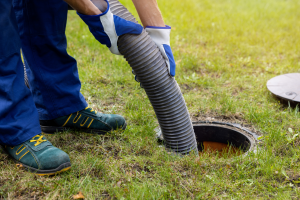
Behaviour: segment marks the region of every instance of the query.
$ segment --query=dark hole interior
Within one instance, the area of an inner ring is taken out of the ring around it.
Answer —
[[[232,129],[224,127],[211,125],[195,125],[193,126],[195,133],[199,151],[203,151],[203,147],[202,142],[206,141],[223,143],[225,144],[229,144],[240,149],[245,152],[249,149],[251,144],[248,138],[242,133]]]

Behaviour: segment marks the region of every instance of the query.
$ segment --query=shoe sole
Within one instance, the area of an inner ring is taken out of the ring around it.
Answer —
[[[69,130],[79,130],[84,132],[94,134],[92,133],[103,135],[107,133],[108,132],[110,131],[106,131],[94,129],[77,128],[63,127],[47,126],[42,126],[41,124],[41,129],[43,133],[50,134],[54,134],[58,132],[61,132]],[[127,126],[127,123],[125,123],[125,124],[122,128],[122,130],[125,130]]]
[[[28,166],[22,163],[15,161],[17,162],[16,166],[19,168],[23,168],[28,171],[40,176],[49,176],[54,175],[67,171],[71,169],[71,163],[69,162],[63,164],[58,167],[59,168],[48,170],[39,170]]]

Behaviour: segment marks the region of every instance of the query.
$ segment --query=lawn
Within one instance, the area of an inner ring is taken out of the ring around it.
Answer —
[[[145,92],[134,79],[130,67],[121,56],[112,55],[107,48],[94,40],[87,27],[74,12],[70,10],[67,28],[68,52],[77,59],[82,86],[82,92],[91,107],[101,112],[122,114],[126,119],[129,127],[123,133],[116,131],[103,136],[68,131],[46,136],[53,144],[69,154],[72,162],[72,170],[55,176],[47,177],[40,177],[18,169],[12,160],[0,150],[0,199],[71,199],[80,191],[88,199],[300,199],[300,136],[300,116],[299,109],[285,106],[272,96],[266,87],[266,82],[271,78],[280,74],[300,72],[300,0],[191,0],[187,1],[175,0],[158,0],[166,24],[172,26],[171,43],[177,65],[176,78],[183,92],[191,117],[195,121],[205,118],[235,122],[251,127],[261,136],[257,153],[251,153],[244,157],[240,156],[229,159],[220,158],[204,152],[198,159],[195,155],[180,157],[167,153],[156,140],[154,129],[158,126],[157,119]],[[136,17],[136,12],[130,0],[120,0]]]

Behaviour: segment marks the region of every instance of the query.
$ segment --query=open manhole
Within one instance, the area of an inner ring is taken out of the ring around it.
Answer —
[[[256,142],[257,136],[253,133],[238,124],[234,124],[219,122],[193,122],[193,126],[196,137],[199,152],[207,152],[218,153],[222,154],[227,153],[234,155],[240,155],[250,151],[254,151],[256,148]]]
[[[224,155],[231,157],[230,155],[235,156],[242,155],[240,154],[245,154],[251,151],[256,151],[256,147],[257,141],[258,136],[254,133],[238,124],[219,122],[199,121],[201,122],[193,122],[193,126],[198,146],[199,154],[207,152],[216,154],[221,156]],[[161,132],[159,129],[157,132],[157,138],[163,142],[163,137]]]

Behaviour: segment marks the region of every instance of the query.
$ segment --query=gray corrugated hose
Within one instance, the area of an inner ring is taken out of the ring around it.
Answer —
[[[155,43],[151,39],[144,30],[141,35],[131,35],[127,34],[119,37],[118,44],[119,51],[125,58],[134,71],[147,94],[154,109],[160,125],[165,141],[166,147],[177,153],[187,154],[191,151],[198,152],[197,148],[197,144],[193,128],[185,102],[179,87],[175,79],[169,75],[165,61]],[[130,12],[117,0],[109,0],[111,12],[120,17],[133,22],[138,23]]]

